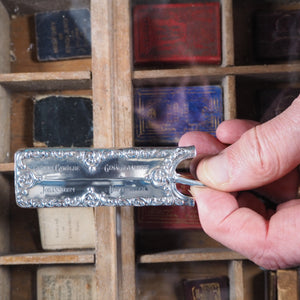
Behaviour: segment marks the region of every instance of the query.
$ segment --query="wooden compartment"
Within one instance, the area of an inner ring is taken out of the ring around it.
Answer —
[[[95,260],[94,251],[83,251],[47,252],[41,249],[39,234],[39,228],[36,210],[24,210],[16,206],[14,198],[13,169],[13,157],[16,149],[33,146],[32,133],[33,126],[32,122],[33,106],[32,97],[38,94],[47,94],[51,93],[62,94],[78,93],[91,95],[91,59],[73,60],[66,63],[38,63],[35,58],[33,14],[38,11],[46,11],[55,7],[49,6],[46,1],[40,1],[38,7],[33,1],[2,1],[0,5],[1,40],[0,61],[0,91],[1,95],[0,108],[0,166],[1,178],[0,183],[1,191],[0,195],[1,201],[1,220],[0,224],[1,240],[0,272],[1,276],[0,292],[3,299],[35,299],[35,264],[79,264],[84,263],[93,264]],[[69,9],[69,2],[60,2],[57,9]],[[89,7],[89,2],[83,0],[80,7]]]
[[[292,74],[288,73],[284,74],[270,74],[270,77],[263,74],[259,76],[237,76],[236,79],[237,84],[236,87],[236,94],[238,99],[243,99],[243,101],[238,101],[236,106],[238,118],[247,119],[255,120],[260,122],[265,121],[260,114],[259,101],[262,101],[263,93],[269,90],[281,90],[284,95],[284,90],[293,89],[298,90],[300,86],[299,84],[300,74],[297,72]],[[295,97],[298,94],[294,91]]]
[[[222,276],[227,276],[227,263],[225,262],[220,263],[216,262],[195,262],[197,263],[188,262],[186,263],[177,263],[169,264],[165,263],[157,264],[143,264],[139,269],[137,275],[137,295],[138,299],[184,299],[183,282],[184,279],[197,279],[205,277],[208,278],[212,278]],[[161,284],[156,284],[158,280]]]
[[[274,64],[287,63],[287,60],[270,60],[266,62],[258,58],[255,52],[255,14],[260,11],[295,10],[300,9],[300,4],[296,1],[268,1],[250,0],[244,1],[232,0],[234,32],[234,42],[235,64],[236,66],[243,65],[252,65],[268,63],[269,64]],[[294,59],[292,61],[296,63],[299,61]]]
[[[256,60],[253,54],[253,37],[249,23],[253,12],[259,8],[298,8],[297,4],[282,5],[256,1],[220,0],[222,21],[222,64],[214,66],[197,65],[154,68],[134,68],[132,64],[132,7],[137,4],[151,4],[155,2],[146,0],[89,0],[73,1],[72,8],[87,7],[91,10],[92,59],[78,59],[60,62],[39,63],[35,60],[33,26],[33,13],[40,11],[70,9],[70,1],[63,1],[3,0],[0,4],[0,39],[2,43],[0,49],[0,197],[1,201],[0,226],[0,293],[4,299],[35,299],[37,265],[78,264],[93,264],[96,274],[98,299],[149,299],[157,299],[156,294],[164,295],[166,299],[180,299],[176,289],[178,279],[208,275],[228,275],[230,282],[230,299],[262,299],[265,287],[262,278],[262,270],[237,253],[227,249],[210,238],[201,230],[141,231],[135,229],[133,208],[111,208],[103,207],[95,209],[97,234],[96,249],[91,251],[60,251],[48,252],[41,249],[36,210],[25,211],[15,206],[13,191],[13,154],[19,148],[32,146],[32,97],[37,94],[80,94],[93,96],[94,147],[104,148],[113,147],[133,147],[133,88],[144,86],[162,86],[218,84],[222,86],[224,103],[224,119],[231,119],[236,117],[255,118],[254,104],[257,90],[263,87],[286,86],[299,86],[300,65],[298,61],[288,62],[278,62],[266,65]],[[296,278],[295,272],[278,273],[280,288],[284,285],[284,276]],[[298,281],[294,279],[289,295],[295,295]],[[169,275],[170,280],[161,280],[164,274]],[[191,2],[175,0],[170,2]],[[285,293],[279,293],[280,298]]]
[[[223,276],[228,278],[228,293],[231,299],[264,299],[264,271],[259,269],[251,263],[238,261],[216,261],[209,262],[207,261],[169,263],[143,264],[139,269],[137,275],[137,299],[161,299],[168,300],[174,299],[179,300],[184,298],[183,280],[190,279],[198,280],[202,278],[215,278]]]
[[[30,15],[22,16],[15,15],[11,21],[11,48],[10,52],[11,64],[11,72],[15,73],[20,72],[48,72],[89,71],[91,70],[91,59],[89,58],[66,60],[61,64],[61,61],[41,62],[37,61],[37,55],[35,35],[35,31],[34,16]],[[19,39],[21,35],[23,39]]]

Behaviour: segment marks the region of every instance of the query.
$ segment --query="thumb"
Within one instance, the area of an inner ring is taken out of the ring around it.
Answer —
[[[211,187],[225,191],[237,191],[262,186],[280,178],[295,168],[300,162],[300,95],[288,109],[273,119],[261,125],[256,126],[243,134],[239,140],[225,149],[217,155],[202,159],[197,168],[197,176],[199,180]]]

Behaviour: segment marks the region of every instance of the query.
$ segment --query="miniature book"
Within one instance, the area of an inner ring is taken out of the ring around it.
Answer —
[[[136,221],[138,229],[200,229],[202,228],[200,223],[198,214],[197,207],[181,206],[161,206],[159,207],[141,207],[136,209]]]
[[[223,109],[222,88],[219,86],[189,86],[187,87],[174,87],[136,88],[134,101],[135,109],[135,144],[138,146],[164,146],[168,145],[173,146],[177,145],[179,139],[185,132],[198,130],[207,132],[214,135],[217,127],[223,120]],[[141,229],[197,229],[201,228],[196,207],[152,207],[146,208],[142,207],[137,209],[137,226]]]
[[[134,94],[134,101],[135,117],[134,119],[135,131],[135,146],[174,146],[178,144],[179,139],[185,132],[192,131],[204,131],[214,135],[217,127],[223,120],[223,107],[222,88],[219,86],[189,86],[185,87],[149,87],[136,88]]]
[[[75,299],[96,300],[96,281],[95,274],[93,266],[52,266],[48,267],[40,267],[37,272],[37,300],[69,299]]]
[[[94,213],[93,208],[76,208],[51,208],[53,209],[45,208],[38,208],[38,214],[42,248],[46,250],[69,249],[78,249],[95,248],[95,243],[96,233],[94,221]]]
[[[225,275],[221,277],[211,278],[207,278],[190,280],[186,280],[183,282],[184,290],[185,300],[200,300],[204,299],[223,300],[229,300],[229,284],[228,279]]]
[[[93,144],[93,117],[92,100],[88,97],[53,95],[47,95],[34,98],[34,146],[39,147],[91,147]]]
[[[152,4],[150,5],[135,5],[133,12],[134,63],[137,65],[151,65],[160,63],[191,64],[219,64],[221,61],[221,41],[220,18],[220,2],[211,2],[209,3]]]
[[[257,58],[265,61],[272,60],[280,60],[299,59],[300,55],[300,47],[299,24],[300,10],[288,10],[276,11],[270,10],[268,11],[257,11],[254,17],[254,32],[255,30],[254,44]]]
[[[90,57],[91,55],[91,36],[90,13],[88,9],[71,9],[71,10],[48,12],[43,12],[35,14],[36,43],[37,43],[37,59],[40,61],[48,61],[68,59]]]

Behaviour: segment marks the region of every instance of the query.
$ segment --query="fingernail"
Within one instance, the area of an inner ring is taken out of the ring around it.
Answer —
[[[205,201],[203,203],[203,200],[201,196],[203,191],[204,193],[209,189],[207,187],[191,186],[190,191],[191,194],[194,199],[197,209],[203,211],[207,211]]]
[[[204,189],[207,187],[194,186],[190,186],[190,192],[194,199],[198,194],[200,192],[202,192],[200,191]]]
[[[204,182],[204,183],[208,181],[209,182],[213,185],[215,186],[219,186],[228,183],[230,178],[229,176],[227,160],[225,156],[221,154],[205,159],[203,159],[200,163],[200,167],[197,172],[198,176],[198,178]]]

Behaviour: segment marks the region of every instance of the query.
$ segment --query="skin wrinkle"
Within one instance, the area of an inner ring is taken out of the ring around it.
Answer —
[[[264,161],[262,157],[262,149],[258,132],[258,126],[256,126],[253,128],[254,136],[255,146],[255,150],[258,155],[256,156],[259,158],[258,162],[260,163],[258,164],[263,171],[264,174],[264,172],[265,166]]]
[[[257,243],[255,249],[260,251],[252,255],[250,259],[258,263],[260,263],[266,267],[273,269],[280,265],[278,261],[274,262],[274,256],[276,257],[274,249],[272,245],[272,239],[270,239],[269,230],[269,221],[265,220],[261,223],[265,225],[265,235],[260,241],[258,246]],[[242,210],[248,210],[248,207],[238,208],[240,207],[235,207],[229,212],[219,221],[213,227],[209,226],[204,228],[209,233],[213,235],[213,232],[219,232],[223,232],[227,234],[234,235],[234,232],[229,232],[232,231],[230,224],[231,220],[236,217],[234,215],[239,213],[243,214]],[[243,221],[243,224],[240,224],[239,230],[243,231],[243,227],[248,226],[250,221],[247,219]],[[214,198],[214,202],[217,203],[219,198],[222,199],[222,195]],[[269,265],[265,263],[267,260],[271,262]],[[206,213],[203,210],[202,213]],[[240,251],[246,253],[244,251]]]
[[[228,228],[227,222],[228,224],[228,218],[230,218],[236,211],[240,209],[241,208],[237,207],[228,214],[221,220],[217,223],[216,227],[219,228],[224,228],[222,227]],[[229,225],[230,230],[231,232],[231,229]],[[225,223],[225,227],[224,225]]]
[[[265,236],[263,241],[261,242],[262,246],[261,248],[261,245],[257,246],[256,250],[261,250],[248,258],[251,258],[249,259],[264,267],[267,269],[271,269],[274,270],[288,265],[288,263],[284,258],[281,253],[279,249],[278,249],[274,246],[272,241],[274,240],[271,235],[270,231],[270,227],[272,227],[272,221],[265,220]]]
[[[251,176],[255,181],[260,176],[262,180],[262,184],[270,183],[271,177],[273,182],[274,178],[275,173],[277,178],[281,177],[280,171],[281,165],[278,152],[276,151],[276,147],[269,146],[273,142],[268,140],[268,135],[265,131],[262,131],[262,126],[259,125],[254,127],[250,130],[245,133],[241,138],[241,143],[239,149],[238,148],[239,153],[244,153],[247,157],[241,156],[241,161],[245,162],[249,161],[250,165],[250,169],[247,165],[242,168],[238,167],[239,170],[245,170],[249,169],[253,171],[252,172]],[[249,148],[252,153],[252,158],[250,161],[247,159],[250,153],[246,153],[240,150]],[[232,159],[232,164],[236,164],[236,160]],[[237,176],[236,180],[239,180],[239,176]],[[273,164],[275,160],[277,163]]]
[[[294,161],[294,167],[298,165],[300,158],[300,145],[299,141],[300,125],[300,97],[298,97],[286,111],[276,117],[276,119],[271,120],[268,123],[272,124],[273,129],[272,134],[274,137],[274,134],[280,134],[276,140],[280,141],[283,136],[288,137],[289,143],[296,144],[298,150],[292,151],[295,153],[290,153],[289,157],[286,157],[286,153],[282,153],[282,156],[287,158],[285,160],[290,160]],[[274,148],[276,151],[278,147],[275,144]],[[288,149],[289,144],[285,144]],[[298,163],[295,162],[298,157]],[[298,112],[299,113],[295,113],[295,111]]]
[[[266,269],[271,270],[276,270],[281,268],[285,265],[286,266],[287,264],[283,258],[279,253],[277,253],[276,249],[270,249],[272,250],[265,251],[263,252],[263,256],[257,258],[253,257],[252,259],[250,256],[250,259]]]
[[[290,143],[299,138],[295,133],[295,126],[288,126],[285,124],[290,124],[291,119],[286,116],[288,115],[283,114],[278,116],[276,122],[273,120],[266,124],[267,126],[268,132],[265,133],[265,139],[266,141],[264,145],[266,150],[270,144],[271,147],[264,157],[264,160],[267,160],[269,156],[272,158],[269,163],[275,167],[277,167],[276,172],[277,178],[281,177],[291,171],[296,165],[289,163],[290,167],[285,170],[284,167],[286,165],[286,161],[290,159],[293,154],[288,157],[286,156],[286,152],[289,144],[284,145],[287,147],[284,150],[283,147],[279,147],[277,146],[283,142],[283,136],[289,136],[288,143]],[[274,139],[277,143],[277,144],[274,144]],[[269,139],[272,135],[273,139]]]
[[[216,131],[216,135],[219,140],[223,143],[228,144],[226,145],[231,144],[235,142],[248,130],[259,124],[259,123],[255,121],[243,120],[238,120],[234,119],[236,120],[227,120],[221,123],[218,127]],[[227,129],[229,124],[237,124],[235,125],[239,127],[238,128],[234,130],[232,129],[231,131],[225,130]],[[224,130],[224,126],[225,124],[225,128]]]
[[[296,159],[300,160],[300,145],[299,141],[300,127],[300,118],[290,118],[288,114],[283,114],[281,115],[280,115],[278,119],[279,119],[280,123],[286,124],[290,124],[290,126],[286,126],[285,135],[290,137],[290,142],[294,144],[296,144],[297,148],[294,152],[294,154],[289,155],[291,156],[286,156],[286,160],[292,160],[296,161]],[[291,162],[291,167],[290,169],[297,166],[299,162],[295,162],[294,165]],[[300,112],[300,108],[299,106],[299,110]],[[292,170],[287,170],[290,171]]]
[[[266,253],[269,253],[273,251],[272,246],[270,248],[269,238],[269,234],[270,222],[269,220],[265,220],[265,233],[264,242],[262,243],[263,247],[260,251],[261,251],[260,255],[258,256],[257,257],[258,253],[256,253],[251,259],[251,257],[249,258],[253,261],[260,262],[266,261],[265,260],[267,256]],[[257,249],[259,249],[258,247]]]
[[[268,240],[270,223],[268,219],[266,219],[266,215],[267,213],[264,206],[261,207],[256,210],[252,209],[254,208],[248,208],[254,210],[257,214],[261,215],[265,220],[265,236],[262,244],[264,245],[261,254],[257,257],[259,258],[252,257],[252,260],[261,261],[263,260],[267,252],[268,254],[269,250],[272,250],[272,247],[269,246]],[[249,194],[242,194],[242,196],[246,196],[245,195],[249,196]],[[251,197],[254,195],[250,194]],[[242,198],[244,197],[240,197],[238,198]],[[249,197],[248,200],[250,200]]]
[[[261,177],[264,183],[268,183],[271,177],[275,174],[279,174],[280,169],[273,165],[273,160],[280,161],[277,152],[269,150],[274,158],[267,161],[264,157],[269,157],[263,151],[262,143],[265,139],[260,131],[259,126],[257,126],[246,132],[240,139],[234,148],[230,146],[219,153],[218,156],[223,157],[228,161],[227,168],[229,180],[221,184],[218,184],[218,188],[222,190],[229,190],[230,187],[227,188],[228,185],[234,184],[240,180],[247,171],[244,170],[253,170],[251,176],[255,182],[257,177]],[[214,178],[210,178],[212,174],[206,171],[207,160],[209,160],[208,156],[201,161],[197,167],[197,176],[201,181],[203,177],[201,175],[202,169],[205,173],[204,183],[206,178],[216,188],[214,182]],[[250,154],[240,150],[249,148],[252,153],[252,160],[247,160],[243,155]]]
[[[297,128],[299,132],[300,128],[299,130],[300,126],[300,113],[295,115],[297,116],[295,117],[294,118],[295,114],[293,114],[293,117],[289,119],[293,124],[294,122],[295,128]],[[298,96],[292,103],[290,107],[291,108],[293,109],[294,106],[299,106],[294,110],[300,111],[300,96]],[[285,116],[285,114],[282,114],[282,116]]]
[[[212,227],[208,226],[208,228],[205,227],[204,229],[213,235],[213,232],[222,232],[227,235],[230,234],[231,236],[235,233],[230,231],[232,231],[231,224],[231,220],[235,218],[236,218],[235,214],[241,214],[245,213],[242,211],[247,210],[251,211],[252,210],[246,207],[241,208],[237,206],[236,202],[236,206],[231,209],[227,214]],[[249,219],[249,215],[247,219],[243,220],[243,224],[240,224],[239,230],[243,231],[243,228],[249,226],[249,222],[252,222]],[[257,259],[256,257],[256,261],[261,260],[259,259],[263,258],[265,252],[263,247],[263,252],[257,253],[254,255],[258,257]],[[268,221],[264,221],[264,223],[266,227],[266,234],[261,243],[263,245],[268,234]],[[219,197],[214,197],[214,202],[218,204],[218,199],[222,200],[222,194],[220,194]],[[203,210],[199,213],[205,213]],[[261,249],[260,247],[256,247],[256,249]]]
[[[239,180],[242,174],[238,173],[248,168],[245,165],[245,160],[238,154],[243,152],[239,150],[241,149],[245,146],[243,146],[244,143],[248,143],[246,135],[243,135],[240,140],[238,145],[237,143],[238,148],[233,148],[229,146],[218,154],[219,157],[223,156],[224,161],[226,158],[227,162],[228,181],[223,183],[224,184],[218,184],[217,188],[214,184],[214,187],[218,189],[219,187],[221,190],[228,191],[232,191],[231,187],[227,188],[228,183],[230,185],[236,183],[234,182],[239,181]],[[209,178],[210,182],[214,183],[214,182],[213,178]],[[198,169],[199,171],[201,170],[201,166],[199,165]],[[205,164],[203,164],[203,169],[205,168]],[[236,189],[233,191],[237,191],[240,189]],[[204,162],[206,163],[205,159]],[[201,161],[200,164],[202,163]],[[200,166],[200,170],[199,169]]]
[[[257,245],[256,250],[260,250],[254,254],[249,258],[253,261],[263,266],[268,269],[276,269],[288,264],[282,256],[272,244],[272,239],[269,234],[270,222],[265,219],[264,225],[265,223],[265,237],[261,243],[263,247]],[[236,208],[228,214],[220,221],[216,224],[216,228],[222,228],[224,231],[224,228],[229,228],[229,232],[231,230],[230,225],[230,220],[235,214],[240,213],[241,208]],[[240,224],[240,230],[243,230],[243,227],[248,225],[248,220],[244,220],[243,224]],[[242,209],[248,209],[247,207]],[[267,261],[270,263],[265,263]],[[240,251],[243,252],[245,251]]]
[[[285,157],[285,153],[280,153],[280,147],[277,146],[282,138],[281,135],[285,132],[282,128],[283,119],[278,118],[276,122],[270,121],[263,126],[259,125],[249,130],[244,134],[241,137],[234,148],[230,146],[219,153],[219,156],[224,156],[228,161],[228,168],[229,182],[218,186],[223,190],[229,190],[227,186],[231,185],[230,180],[235,181],[231,183],[234,184],[240,180],[246,172],[245,170],[253,170],[252,174],[248,174],[253,178],[253,181],[257,181],[258,176],[262,178],[262,184],[265,184],[277,179],[290,171],[296,166],[292,165],[284,171],[282,170],[286,164],[286,160],[282,163],[280,157]],[[205,164],[200,161],[198,168],[199,172],[197,177],[201,179],[201,174],[200,174],[202,167],[205,171]],[[250,152],[241,151],[244,149],[249,149],[252,153],[252,159],[249,161],[248,157]],[[216,188],[213,178],[208,178],[212,185]],[[250,162],[250,167],[246,164]],[[231,168],[232,164],[236,167]],[[292,140],[296,140],[295,136]],[[274,139],[274,135],[277,137]],[[284,146],[282,152],[285,149]],[[202,160],[205,162],[206,159]]]
[[[286,268],[287,266],[291,265],[284,257],[284,255],[285,251],[282,252],[277,246],[272,243],[272,238],[270,234],[268,233],[267,239],[265,244],[263,256],[256,261],[258,264],[263,266],[267,269],[271,269],[274,270],[282,268]],[[269,229],[272,225],[270,220],[269,225]],[[278,240],[274,240],[277,242],[278,244]]]
[[[289,266],[293,266],[295,263],[292,258],[292,261],[288,261],[285,257],[293,258],[298,256],[295,253],[288,256],[286,256],[286,249],[289,245],[287,239],[290,235],[290,229],[299,227],[298,224],[298,220],[296,219],[293,224],[290,223],[292,219],[285,213],[291,213],[288,208],[294,207],[294,210],[300,203],[300,201],[291,200],[295,205],[292,206],[290,203],[283,204],[278,206],[276,215],[274,215],[270,218],[268,234],[266,239],[266,243],[267,250],[263,258],[262,256],[261,262],[268,261],[271,267],[272,265],[272,269],[280,268]],[[284,221],[279,228],[278,223],[283,220]],[[276,243],[274,246],[274,242]]]
[[[237,208],[230,213],[221,220],[217,225],[218,228],[227,228],[229,227],[231,232],[231,227],[230,225],[231,219],[236,217],[233,215],[239,214],[243,214],[242,210],[251,210],[243,206],[243,208]],[[268,226],[268,221],[264,220],[265,221],[264,223],[266,227],[266,232],[265,236],[260,243],[260,244],[264,245],[262,249],[260,246],[256,245],[256,250],[260,252],[253,255],[252,261],[263,261],[265,255],[266,249],[266,243],[265,242],[267,238]],[[250,216],[248,216],[248,218],[242,222],[241,223],[239,229],[239,231],[243,231],[245,227],[249,226],[249,220],[248,220]],[[242,249],[246,249],[243,246]],[[245,253],[246,255],[245,251],[240,251]],[[233,234],[232,232],[229,234]]]
[[[285,216],[280,216],[280,213],[285,213],[284,210],[288,208],[283,207],[282,209],[277,209],[279,214],[275,215],[270,218],[269,225],[268,235],[266,237],[266,241],[265,243],[267,251],[265,252],[264,257],[262,257],[256,262],[262,262],[266,261],[269,262],[269,268],[274,269],[285,267],[293,265],[293,262],[288,262],[284,257],[286,252],[285,250],[288,245],[286,242],[286,237],[289,236],[289,232],[285,232],[285,228],[290,228],[297,225],[297,222],[293,225],[290,224],[290,219]],[[278,218],[283,218],[288,223],[280,227],[280,232],[278,232],[278,225],[276,225]],[[281,249],[282,247],[286,248],[282,251]],[[280,240],[279,237],[283,237]],[[274,241],[277,243],[274,245]],[[288,256],[291,257],[293,256]]]
[[[253,149],[253,157],[256,159],[251,160],[252,168],[254,172],[253,176],[258,177],[260,176],[265,183],[269,182],[269,179],[276,174],[279,178],[280,163],[278,155],[276,151],[275,147],[267,147],[273,141],[268,141],[268,135],[265,131],[261,131],[263,127],[259,125],[248,131],[245,135],[247,140],[252,142],[248,145]],[[274,160],[276,160],[277,164],[274,164]],[[247,137],[247,133],[251,136]],[[272,157],[271,159],[268,157]]]

